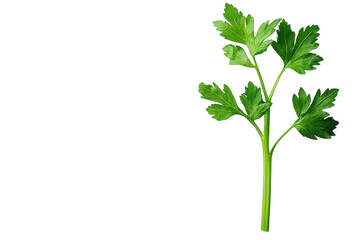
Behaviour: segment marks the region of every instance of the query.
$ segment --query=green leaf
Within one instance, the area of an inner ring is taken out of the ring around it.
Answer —
[[[230,4],[226,4],[223,15],[228,22],[222,21],[215,21],[213,22],[218,31],[222,32],[220,35],[229,40],[240,43],[246,44],[249,38],[254,32],[253,28],[254,26],[252,17],[249,15],[245,18],[241,11],[239,12],[234,6]],[[249,26],[245,26],[245,22],[249,23]],[[245,19],[248,19],[246,22]]]
[[[279,24],[279,28],[277,31],[277,41],[272,43],[272,46],[274,49],[283,60],[285,65],[286,64],[288,63],[292,56],[295,38],[295,32],[292,31],[290,25],[284,20]]]
[[[299,97],[297,97],[294,93],[293,98],[293,105],[297,115],[299,117],[306,112],[311,103],[311,99],[310,95],[306,95],[305,91],[302,89],[304,88],[300,88],[299,93]]]
[[[261,25],[258,30],[256,35],[255,38],[251,39],[249,47],[250,52],[253,56],[258,55],[266,51],[267,49],[273,41],[274,40],[265,40],[269,37],[275,32],[275,28],[281,20],[282,19],[277,19],[275,20],[269,24],[269,21],[266,22],[262,24]]]
[[[282,59],[286,68],[292,69],[300,74],[305,74],[305,70],[312,70],[316,69],[315,65],[319,65],[323,58],[311,52],[313,50],[317,49],[319,45],[316,41],[319,35],[319,27],[316,25],[309,26],[300,29],[295,42],[295,32],[293,32],[290,25],[284,20],[279,24],[279,30],[277,30],[277,41],[272,43],[272,46],[274,49]]]
[[[236,114],[246,117],[245,113],[239,108],[233,95],[231,91],[227,85],[224,85],[224,91],[222,91],[214,82],[212,87],[212,85],[207,85],[201,82],[199,86],[199,91],[202,95],[201,98],[216,102],[221,104],[214,104],[206,109],[210,115],[213,115],[213,118],[219,121],[227,119]]]
[[[235,46],[231,44],[227,45],[222,49],[226,52],[225,53],[224,55],[230,59],[229,65],[240,65],[251,68],[254,68],[254,66],[252,62],[249,59],[244,50],[244,49],[239,46]]]
[[[338,89],[329,89],[325,90],[323,94],[318,90],[310,106],[310,102],[311,100],[310,95],[306,95],[305,91],[301,88],[297,97],[294,93],[293,100],[293,104],[296,112],[299,117],[294,124],[294,126],[302,135],[311,139],[323,138],[328,139],[335,135],[333,131],[339,123],[331,117],[330,118],[328,113],[323,110],[330,108],[334,106],[334,102],[338,92]]]
[[[245,17],[241,11],[239,12],[234,6],[230,4],[226,4],[224,11],[224,16],[227,21],[214,21],[213,23],[217,30],[221,32],[221,36],[228,40],[243,44],[247,46],[252,56],[260,54],[266,51],[269,46],[274,40],[265,40],[269,37],[275,32],[275,28],[282,19],[277,19],[270,23],[268,21],[262,24],[261,24],[255,36],[254,34],[254,18],[250,14]]]
[[[245,93],[240,96],[240,99],[243,104],[248,115],[250,121],[253,121],[262,117],[269,108],[270,108],[271,104],[270,102],[264,102],[262,98],[261,91],[261,89],[257,87],[251,82],[249,82],[247,87],[245,87]]]
[[[300,74],[305,74],[305,70],[314,70],[317,68],[313,66],[316,65],[320,65],[320,63],[318,63],[324,59],[316,54],[310,53],[306,55],[289,64],[288,67],[289,68],[293,69],[295,71]]]

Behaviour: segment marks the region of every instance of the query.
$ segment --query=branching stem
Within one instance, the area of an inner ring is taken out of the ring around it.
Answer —
[[[250,121],[249,119],[249,121],[255,128],[259,135],[261,139],[262,141],[263,139],[263,134],[259,127],[257,125],[254,121]]]
[[[270,102],[270,99],[268,95],[267,94],[266,88],[265,87],[264,82],[259,69],[256,61],[255,56],[252,56],[254,63],[256,71],[260,81],[263,93],[266,101],[269,102]]]
[[[271,149],[270,154],[271,158],[273,154],[273,152],[276,146],[283,137],[295,126],[293,125],[285,131],[279,138],[275,143]]]
[[[278,83],[283,73],[287,67],[288,66],[284,66],[277,78],[274,84],[269,96],[269,97],[270,102],[272,98]]]
[[[270,125],[270,109],[268,109],[264,117],[264,130],[262,135],[260,130],[255,123],[250,121],[254,126],[258,132],[262,139],[263,157],[263,186],[262,207],[261,230],[268,232],[269,231],[270,217],[270,211],[271,189],[271,183],[272,155],[275,148],[278,143],[293,127],[293,125],[283,134],[280,137],[275,143],[270,152],[269,149]],[[261,86],[266,102],[271,102],[274,93],[278,83],[281,77],[287,66],[283,67],[275,82],[271,91],[270,95],[267,94],[264,82],[262,77],[258,66],[254,56],[252,56],[254,63],[255,68],[261,84]]]

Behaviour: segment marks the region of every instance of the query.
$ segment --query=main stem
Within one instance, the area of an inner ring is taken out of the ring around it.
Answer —
[[[270,122],[270,109],[265,113],[264,122],[264,133],[262,142],[263,150],[263,186],[262,207],[261,230],[267,232],[269,231],[270,211],[271,188],[271,160],[272,162],[271,156],[269,150],[269,144]]]
[[[268,232],[269,231],[270,209],[271,187],[271,155],[269,149],[269,145],[270,123],[270,110],[269,108],[265,114],[264,121],[264,131],[262,139],[263,155],[263,192],[262,207],[261,230]],[[270,98],[267,92],[261,74],[254,56],[252,56],[254,62],[255,68],[259,78],[264,95],[266,102],[270,102],[278,81],[283,73],[284,69],[281,72],[272,90]]]

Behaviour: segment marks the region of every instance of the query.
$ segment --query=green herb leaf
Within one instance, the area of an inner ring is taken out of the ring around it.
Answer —
[[[306,112],[311,103],[311,99],[310,95],[306,95],[305,91],[302,89],[304,88],[300,88],[299,93],[299,97],[297,97],[294,93],[293,98],[293,105],[297,115],[299,117]]]
[[[277,25],[282,19],[277,19],[270,23],[268,21],[262,24],[259,28],[255,37],[254,32],[254,18],[250,14],[245,17],[241,11],[239,12],[234,6],[230,4],[226,4],[224,11],[224,16],[227,22],[223,21],[213,21],[214,25],[221,34],[225,39],[239,43],[245,44],[248,48],[252,56],[260,54],[266,51],[269,46],[274,40],[265,40],[273,34]]]
[[[249,37],[254,35],[254,26],[252,17],[249,14],[247,17],[249,25],[245,25],[245,17],[240,10],[240,13],[234,6],[230,4],[226,4],[223,15],[228,22],[222,21],[215,21],[213,22],[218,31],[222,32],[220,35],[229,40],[232,41],[244,44],[247,44]]]
[[[277,19],[270,23],[268,21],[262,24],[261,25],[258,30],[255,38],[251,39],[249,47],[250,52],[253,56],[258,55],[266,51],[267,49],[273,41],[274,40],[265,40],[269,37],[275,32],[275,28],[281,20],[282,19]]]
[[[302,135],[311,139],[323,138],[328,139],[335,135],[333,131],[339,123],[331,117],[328,118],[329,114],[323,110],[334,106],[334,102],[338,92],[338,89],[327,89],[322,95],[320,90],[318,90],[310,106],[310,102],[311,100],[310,95],[306,95],[305,91],[301,88],[297,97],[294,93],[293,100],[293,104],[296,112],[299,117],[294,124],[294,126]]]
[[[271,104],[270,102],[264,102],[262,98],[261,91],[261,89],[257,87],[251,82],[249,82],[247,87],[245,87],[245,93],[240,96],[240,99],[243,104],[248,115],[250,121],[253,121],[262,117],[269,108],[270,108]]]
[[[214,104],[206,109],[210,115],[213,115],[213,118],[219,121],[227,119],[236,114],[242,116],[246,116],[244,112],[239,108],[233,95],[230,89],[227,85],[224,85],[224,91],[222,91],[214,82],[212,87],[212,85],[207,85],[201,82],[199,86],[199,91],[202,95],[201,98],[216,102],[221,104]]]
[[[305,29],[301,28],[297,36],[295,42],[295,32],[293,32],[290,25],[284,20],[279,24],[279,30],[277,30],[277,41],[272,43],[272,46],[274,49],[283,60],[285,67],[292,69],[300,74],[305,74],[305,70],[312,70],[316,69],[315,65],[319,65],[323,58],[315,54],[310,52],[315,49],[320,45],[316,42],[319,35],[319,28],[317,25],[307,26]]]
[[[227,45],[222,49],[226,52],[225,53],[224,55],[230,59],[229,64],[232,65],[240,65],[251,68],[254,68],[254,66],[252,62],[249,59],[246,53],[243,48],[239,46],[235,46],[231,44]]]

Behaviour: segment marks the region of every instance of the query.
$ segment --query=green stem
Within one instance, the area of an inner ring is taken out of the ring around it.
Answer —
[[[263,190],[262,207],[261,230],[268,232],[269,230],[270,210],[271,188],[271,156],[269,150],[269,146],[270,124],[270,109],[265,113],[264,122],[264,131],[262,139],[263,153]],[[266,102],[270,102],[271,98],[267,94],[263,79],[254,56],[252,56],[257,74],[259,78]]]
[[[255,58],[255,56],[252,56],[254,63],[255,68],[260,81],[261,85],[264,95],[266,101],[270,101],[270,99],[268,95],[267,94],[263,79],[262,77],[256,61]]]
[[[270,93],[269,97],[270,101],[272,98],[278,83],[283,73],[287,67],[288,66],[284,66],[277,78]]]
[[[273,153],[274,150],[276,146],[283,137],[295,126],[293,125],[283,133],[275,143],[272,148],[270,152],[270,157],[272,157]]]
[[[270,217],[270,212],[271,190],[271,179],[272,159],[272,155],[275,148],[279,141],[291,130],[293,126],[290,127],[276,142],[269,153],[269,146],[270,124],[270,109],[265,113],[264,122],[263,148],[263,192],[262,207],[261,230],[267,232],[269,231]],[[281,77],[287,66],[284,66],[277,78],[272,89],[268,98],[265,99],[270,102],[272,98],[278,83]],[[255,64],[256,68],[260,79],[261,76],[258,70],[256,63]],[[260,80],[263,85],[262,77]],[[255,58],[254,61],[255,63]],[[266,98],[266,93],[265,96]]]
[[[254,126],[259,135],[262,141],[263,137],[263,134],[260,129],[255,122],[248,119],[250,123]]]
[[[263,148],[263,186],[262,207],[261,230],[267,232],[269,231],[270,209],[271,189],[271,163],[272,161],[271,156],[269,150],[269,145],[270,123],[270,110],[269,110],[265,113],[264,122],[264,135],[262,144]]]

